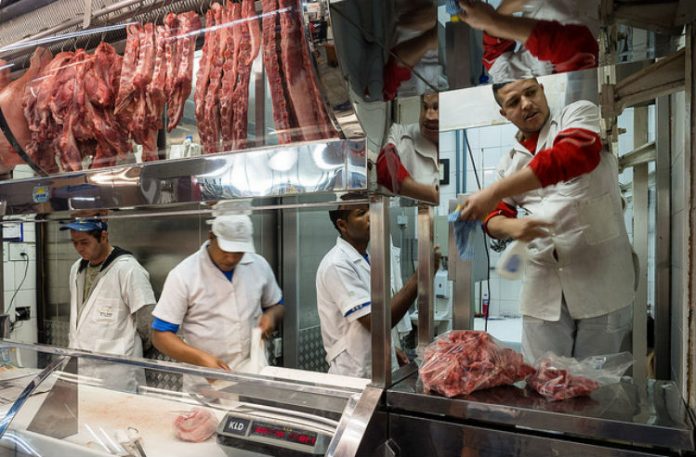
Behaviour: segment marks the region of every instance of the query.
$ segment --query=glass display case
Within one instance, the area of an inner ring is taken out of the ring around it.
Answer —
[[[373,411],[378,398],[367,385],[369,380],[328,375],[268,366],[260,375],[233,374],[186,365],[102,355],[43,346],[33,346],[4,342],[0,346],[3,362],[0,374],[0,454],[23,456],[164,456],[194,456],[325,455],[343,439],[360,442],[361,433],[344,433],[355,422],[365,424],[365,411]],[[150,375],[183,375],[193,380],[183,392],[147,386],[145,382],[129,383],[123,381],[138,377],[146,372]]]

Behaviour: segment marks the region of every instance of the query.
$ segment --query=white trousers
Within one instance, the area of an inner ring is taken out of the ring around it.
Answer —
[[[632,330],[632,305],[598,317],[583,319],[574,319],[569,314],[565,300],[563,300],[560,319],[556,321],[547,321],[529,316],[523,316],[522,344],[522,351],[525,359],[532,363],[538,358],[549,351],[561,356],[583,359],[590,356],[617,353],[621,351],[624,346],[624,341]]]

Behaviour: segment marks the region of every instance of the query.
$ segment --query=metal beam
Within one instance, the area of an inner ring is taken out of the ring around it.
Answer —
[[[655,142],[649,142],[635,149],[634,150],[619,157],[619,168],[621,173],[626,168],[633,167],[655,161],[656,157],[656,151]],[[638,109],[646,109],[645,107],[637,108]]]
[[[391,263],[390,258],[389,197],[381,196],[372,196],[370,200],[370,242],[369,253],[371,261],[371,312],[370,316],[371,324],[372,354],[372,381],[374,385],[383,388],[391,384],[391,313],[390,309],[391,295]]]
[[[419,355],[432,340],[434,336],[434,312],[433,289],[434,260],[433,255],[433,208],[429,206],[420,206],[418,210],[418,268],[417,272],[418,284],[418,345]]]
[[[683,49],[672,55],[659,60],[649,66],[618,82],[614,89],[615,111],[617,115],[625,108],[665,95],[677,92],[684,89],[685,73],[685,50]]]
[[[634,301],[632,351],[634,355],[633,376],[638,385],[642,385],[647,376],[646,360],[647,350],[646,334],[647,330],[648,277],[647,272],[649,221],[649,200],[648,167],[647,161],[634,167],[633,174],[633,247],[638,259],[638,271],[635,297]],[[634,145],[647,142],[648,122],[648,110],[646,106],[634,109],[634,120],[633,133]]]
[[[647,3],[643,2],[631,3],[614,3],[615,7],[613,15],[617,23],[666,34],[677,35],[681,35],[682,27],[675,25],[675,21],[679,7],[679,2],[675,0],[671,2],[659,2]]]

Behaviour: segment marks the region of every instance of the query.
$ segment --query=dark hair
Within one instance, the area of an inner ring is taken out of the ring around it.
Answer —
[[[508,81],[506,82],[498,83],[494,83],[492,86],[493,95],[498,105],[502,107],[502,103],[498,95],[499,90],[501,89],[512,82],[514,81]]]
[[[106,231],[107,230],[91,230],[93,231],[84,232],[92,236],[99,241],[100,241],[102,233]]]
[[[340,208],[339,209],[331,210],[329,211],[329,215],[330,219],[334,226],[337,231],[341,234],[341,232],[337,224],[339,219],[346,220],[348,217],[351,211],[350,209]]]
[[[502,102],[498,96],[498,92],[504,87],[509,84],[513,82],[520,81],[518,80],[510,80],[505,82],[495,83],[492,85],[492,89],[494,97],[498,105],[502,107]],[[525,80],[533,80],[537,82],[538,85],[538,81],[536,77],[531,77],[529,78],[522,78]]]

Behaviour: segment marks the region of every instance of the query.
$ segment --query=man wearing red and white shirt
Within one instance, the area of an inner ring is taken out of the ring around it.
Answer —
[[[588,101],[577,101],[556,112],[550,112],[543,88],[534,78],[493,86],[495,97],[501,107],[500,114],[518,127],[517,144],[502,158],[498,168],[498,181],[473,195],[464,203],[461,218],[483,220],[485,229],[492,237],[517,239],[528,242],[529,257],[520,302],[523,324],[522,347],[526,357],[533,361],[547,351],[578,358],[594,355],[619,352],[623,341],[629,333],[632,321],[632,304],[636,279],[631,246],[625,229],[618,183],[618,166],[616,157],[603,148],[599,135],[599,108]],[[517,208],[524,208],[531,216],[517,218]]]
[[[483,64],[494,82],[504,82],[518,79],[597,67],[598,43],[593,33],[586,24],[576,22],[581,19],[590,22],[589,18],[577,11],[577,6],[567,5],[565,0],[546,1],[535,9],[532,1],[505,0],[496,11],[491,5],[478,1],[460,0],[461,11],[460,18],[473,28],[483,31]],[[513,16],[512,13],[522,12],[524,6],[529,3],[531,10],[522,16]],[[597,2],[590,0],[588,9]]]

